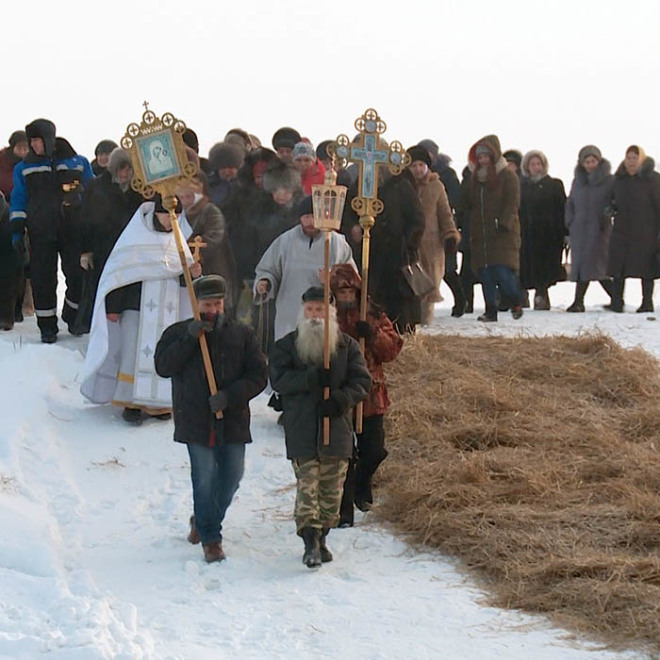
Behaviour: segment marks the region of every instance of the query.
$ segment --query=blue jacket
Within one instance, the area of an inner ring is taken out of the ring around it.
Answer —
[[[52,156],[37,156],[32,150],[25,159],[14,168],[14,189],[11,196],[10,217],[12,224],[12,233],[21,235],[27,226],[31,242],[57,240],[60,230],[65,229],[78,230],[80,210],[84,186],[94,178],[90,163],[84,156],[78,155],[67,141],[61,138],[56,138]]]

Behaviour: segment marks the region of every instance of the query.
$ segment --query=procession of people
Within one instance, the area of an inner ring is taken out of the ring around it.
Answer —
[[[452,318],[474,313],[474,284],[481,283],[486,309],[476,320],[492,324],[504,310],[519,320],[527,307],[549,311],[552,286],[569,279],[575,283],[575,299],[566,312],[585,313],[584,296],[591,281],[598,281],[610,298],[609,311],[623,313],[626,279],[640,280],[643,301],[637,312],[653,312],[654,280],[660,276],[660,175],[642,146],[630,145],[615,173],[596,145],[580,147],[568,197],[561,180],[551,177],[548,159],[542,151],[503,150],[496,134],[479,138],[469,150],[461,181],[433,139],[408,147],[409,165],[393,175],[387,168],[376,169],[378,196],[384,207],[372,230],[368,283],[362,280],[363,227],[350,201],[359,195],[358,168],[337,166],[325,141],[316,147],[296,129],[286,126],[275,131],[269,148],[244,129],[232,129],[201,159],[197,135],[189,128],[183,136],[189,161],[195,164],[197,174],[176,188],[177,207],[170,210],[159,195],[149,201],[131,187],[135,166],[130,153],[106,138],[98,143],[92,164],[57,133],[54,122],[38,118],[10,135],[8,147],[0,152],[0,329],[8,331],[22,321],[26,282],[30,282],[41,342],[52,345],[59,338],[58,314],[72,336],[89,335],[81,392],[90,402],[120,406],[125,423],[138,426],[148,419],[174,420],[174,441],[185,444],[190,457],[193,504],[189,541],[202,544],[206,562],[223,561],[222,523],[243,475],[246,444],[251,443],[249,402],[268,388],[278,413],[297,486],[294,513],[295,527],[304,544],[303,563],[312,569],[333,559],[326,540],[331,528],[353,526],[355,508],[367,512],[374,503],[373,477],[387,455],[384,419],[390,403],[382,364],[397,359],[406,337],[433,322],[443,280],[453,296]],[[311,193],[333,167],[348,192],[340,229],[327,236],[316,226]],[[411,287],[402,271],[417,263],[430,283],[423,295]],[[65,301],[57,305],[58,258],[66,281]],[[185,242],[183,253],[174,239],[179,230]],[[214,386],[205,373],[207,350]],[[366,315],[359,310],[362,293],[367,297]],[[194,296],[186,289],[186,275],[192,277]]]

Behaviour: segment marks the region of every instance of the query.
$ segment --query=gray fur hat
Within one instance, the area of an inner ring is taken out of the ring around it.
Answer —
[[[225,142],[221,142],[216,144],[210,149],[208,158],[211,171],[215,172],[219,169],[226,168],[234,168],[238,169],[243,163],[245,155],[245,149],[233,143]]]
[[[193,289],[197,300],[200,300],[212,298],[225,298],[227,291],[227,284],[225,278],[216,274],[210,274],[212,275],[203,276],[193,281]]]
[[[110,154],[107,169],[114,181],[119,170],[124,168],[127,165],[133,166],[129,154],[125,150],[120,147],[116,147]]]
[[[292,165],[276,160],[269,164],[264,173],[263,182],[264,190],[271,193],[280,188],[283,188],[295,192],[301,188],[301,181],[299,173]]]
[[[586,158],[590,156],[594,156],[597,160],[602,161],[602,154],[599,148],[593,145],[586,145],[579,151],[578,160],[578,165],[583,165]]]

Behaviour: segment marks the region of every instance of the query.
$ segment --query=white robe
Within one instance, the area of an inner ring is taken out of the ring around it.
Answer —
[[[111,402],[116,389],[122,348],[120,324],[107,321],[105,310],[105,298],[110,291],[138,282],[143,283],[135,365],[135,381],[132,402],[143,406],[171,407],[171,382],[157,376],[153,362],[153,351],[162,331],[172,323],[193,316],[186,288],[180,286],[179,278],[182,268],[173,232],[158,232],[153,227],[154,202],[145,202],[138,209],[118,239],[105,265],[100,278],[93,314],[89,341],[82,376],[81,393],[92,402],[101,404]],[[182,213],[178,221],[184,238],[184,248],[188,264],[192,265],[193,259],[185,239],[193,232]],[[159,305],[149,304],[153,299],[159,300]]]
[[[256,268],[255,291],[255,300],[259,303],[259,297],[256,293],[256,286],[260,280],[265,279],[270,282],[271,288],[264,300],[275,299],[276,309],[274,335],[275,342],[295,329],[297,325],[301,308],[303,294],[310,286],[324,286],[319,276],[319,270],[324,268],[324,237],[322,231],[314,240],[305,235],[300,224],[284,233],[274,240],[262,257]],[[344,236],[336,232],[331,232],[330,266],[341,263],[350,263],[355,267],[350,246]]]

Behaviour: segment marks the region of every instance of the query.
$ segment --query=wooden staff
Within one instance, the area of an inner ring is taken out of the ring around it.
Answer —
[[[194,320],[201,320],[194,291],[192,280],[184,249],[184,240],[178,222],[175,210],[175,205],[172,205],[169,211],[174,235],[180,259],[184,277],[191,304]],[[199,337],[199,342],[210,392],[212,396],[217,393],[217,385],[211,362],[206,336],[203,332]],[[223,418],[222,411],[219,411],[214,414],[218,420]]]
[[[370,232],[375,223],[374,217],[370,216],[360,216],[360,224],[363,230],[362,245],[362,273],[361,271],[362,284],[360,304],[360,321],[367,321],[368,297],[369,262],[370,246]],[[362,433],[363,429],[364,403],[361,400],[356,407],[356,433]],[[359,341],[360,347],[364,355],[366,346],[366,341],[363,336]]]
[[[324,230],[324,260],[325,264],[324,279],[324,301],[325,305],[324,340],[324,344],[323,363],[326,370],[330,369],[330,262],[331,232],[328,230]],[[323,443],[327,446],[330,442],[330,417],[323,417]],[[325,400],[329,400],[330,396],[330,388],[325,386],[323,395]]]

